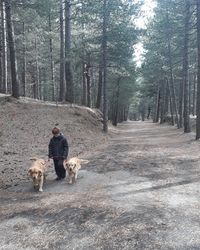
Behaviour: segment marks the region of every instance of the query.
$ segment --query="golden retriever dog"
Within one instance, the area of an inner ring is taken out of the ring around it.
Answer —
[[[80,170],[82,162],[83,163],[87,164],[90,161],[86,160],[80,159],[76,157],[74,157],[64,162],[65,169],[67,170],[69,179],[69,184],[71,184],[76,181],[78,173],[79,169]]]
[[[34,189],[39,189],[40,192],[44,191],[43,190],[43,184],[45,180],[45,174],[47,166],[47,165],[45,161],[46,160],[35,158],[30,159],[34,161],[28,172],[28,175],[32,178]]]

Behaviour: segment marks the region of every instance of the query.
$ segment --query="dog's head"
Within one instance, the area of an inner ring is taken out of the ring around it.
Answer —
[[[45,162],[43,159],[33,158],[30,159],[34,161],[33,162],[28,172],[28,175],[34,180],[39,180],[43,174],[45,170],[46,167]]]
[[[34,181],[35,179],[35,181],[40,179],[42,175],[42,171],[37,169],[32,168],[30,169],[29,169],[28,174]]]
[[[68,161],[66,161],[65,164],[65,169],[66,169],[70,172],[74,172],[74,170],[75,170],[77,166],[76,162]]]
[[[80,169],[82,163],[88,163],[89,161],[77,158],[78,157],[74,157],[70,159],[67,161],[67,159],[64,163],[65,169],[66,169],[70,172],[76,172],[77,169]]]

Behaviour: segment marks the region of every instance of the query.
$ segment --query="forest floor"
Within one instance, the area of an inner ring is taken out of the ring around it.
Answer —
[[[92,143],[88,144],[88,150],[83,150],[81,157],[90,161],[88,165],[83,166],[79,173],[77,182],[70,186],[66,180],[59,182],[54,181],[53,169],[50,169],[43,193],[34,192],[30,181],[22,179],[14,179],[17,185],[13,185],[2,188],[0,192],[0,250],[89,250],[98,249],[109,250],[174,249],[178,250],[195,249],[200,249],[200,144],[194,140],[194,133],[186,134],[174,127],[138,121],[139,122],[127,122],[120,125],[116,128],[111,128],[109,136],[105,138],[101,133],[96,131],[96,141],[93,132],[91,136]],[[90,137],[90,133],[86,135],[81,134],[81,138]],[[18,159],[22,160],[23,153],[19,153]],[[25,155],[32,153],[28,147]],[[20,166],[21,161],[16,164],[16,168]],[[44,123],[42,129],[45,129],[46,123]],[[6,154],[1,160],[5,158],[10,154]],[[29,140],[23,137],[28,144]],[[15,171],[10,174],[15,176]]]

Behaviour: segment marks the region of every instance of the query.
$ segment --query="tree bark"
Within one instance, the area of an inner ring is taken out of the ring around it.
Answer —
[[[102,81],[103,77],[102,72],[102,67],[100,63],[99,69],[99,73],[98,86],[97,97],[96,104],[96,108],[99,109],[100,109],[101,105],[102,95],[102,86],[103,82]]]
[[[193,78],[192,80],[192,74],[189,74],[189,116],[192,112],[192,82]]]
[[[193,116],[196,115],[196,72],[195,72],[193,80],[193,90],[192,101],[193,105],[192,112]]]
[[[165,86],[166,84],[164,80],[162,80],[161,83],[161,87],[160,96],[161,94],[160,103],[160,124],[164,123],[165,119],[164,120],[165,116],[165,97],[166,93],[164,92],[166,92],[166,88]]]
[[[86,84],[85,69],[85,63],[83,63],[82,68],[82,102],[81,100],[82,105],[86,106],[87,102],[87,88]]]
[[[3,79],[2,75],[3,77],[2,73],[3,71],[2,62],[3,53],[2,34],[2,24],[1,22],[0,29],[0,93],[3,93]],[[0,2],[0,6],[2,3],[3,2]]]
[[[16,98],[19,98],[19,83],[17,71],[16,51],[15,48],[14,34],[11,16],[11,1],[9,0],[5,0],[6,21],[7,25],[8,41],[8,42],[10,53],[10,60],[11,70],[12,88],[12,96]]]
[[[53,52],[53,44],[51,34],[52,30],[51,17],[51,10],[49,6],[49,13],[48,17],[49,29],[50,36],[49,41],[49,46],[50,60],[50,64],[51,80],[51,97],[52,101],[56,101],[54,100],[57,99],[57,94],[55,99],[55,84],[54,69]]]
[[[114,96],[114,99],[115,101],[113,105],[114,106],[113,109],[114,113],[113,111],[112,124],[112,125],[117,126],[119,114],[119,101],[120,85],[120,79],[117,80],[116,96]]]
[[[91,80],[90,71],[90,67],[89,63],[87,64],[85,64],[85,73],[84,71],[86,79],[87,95],[87,107],[91,107]]]
[[[104,0],[103,3],[103,21],[102,40],[102,60],[103,82],[103,131],[106,132],[108,131],[108,115],[107,98],[107,34],[108,18],[109,14],[107,8],[108,8],[107,4],[107,0]]]
[[[65,97],[65,54],[64,37],[64,15],[63,8],[64,8],[63,4],[63,0],[60,0],[60,86],[59,97],[59,101],[64,101]]]
[[[200,1],[198,0],[196,1],[197,7],[197,39],[198,57],[197,75],[197,93],[196,110],[196,116],[197,114],[196,123],[196,140],[199,140],[200,138]]]
[[[183,78],[180,82],[179,91],[179,123],[181,129],[183,126],[183,101],[184,89],[184,85]]]
[[[190,120],[189,113],[189,88],[188,69],[188,53],[189,35],[189,30],[190,12],[190,2],[187,0],[185,0],[185,28],[184,41],[183,60],[183,73],[184,91],[184,132],[187,133],[191,132]]]
[[[171,124],[173,127],[175,123],[174,120],[174,114],[173,109],[172,96],[170,87],[168,78],[166,78],[166,81],[169,93],[170,108],[171,118]]]
[[[180,127],[178,114],[177,107],[175,91],[174,82],[173,73],[172,62],[171,47],[171,43],[169,39],[168,41],[168,51],[169,61],[170,77],[170,83],[169,85],[170,91],[172,102],[173,107],[172,112],[175,111],[176,122],[178,130]],[[172,106],[171,107],[172,109]]]
[[[180,128],[180,124],[179,121],[177,105],[175,91],[174,81],[173,70],[172,57],[171,46],[171,42],[170,25],[169,21],[168,12],[166,17],[167,19],[166,33],[167,37],[166,36],[167,40],[168,57],[169,71],[170,79],[169,84],[170,94],[171,94],[173,109],[171,110],[175,112],[175,114],[177,127],[178,129]]]
[[[160,83],[158,83],[157,94],[156,107],[155,111],[156,110],[155,114],[154,123],[157,123],[159,121],[160,111],[160,99],[161,95],[160,90]]]
[[[164,105],[164,109],[165,119],[168,114],[169,108],[169,96],[170,98],[169,94],[170,96],[169,89],[166,79],[165,80],[165,96]]]
[[[71,64],[71,5],[70,0],[65,0],[65,71],[66,89],[66,93],[65,100],[71,103],[75,102],[74,101],[73,79],[72,75]]]
[[[8,80],[7,63],[7,50],[6,27],[6,20],[5,7],[5,3],[3,0],[1,3],[1,15],[2,33],[2,91],[3,93],[7,93],[8,91]]]
[[[22,69],[22,96],[26,96],[26,43],[25,28],[25,23],[23,22],[22,26],[23,24],[23,54]]]
[[[35,73],[36,77],[34,86],[34,98],[37,99],[41,99],[41,92],[40,79],[39,68],[38,55],[38,51],[37,38],[35,38],[35,61],[36,75]]]

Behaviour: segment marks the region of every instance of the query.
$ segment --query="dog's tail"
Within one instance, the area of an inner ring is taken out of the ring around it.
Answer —
[[[80,159],[80,162],[84,164],[86,164],[90,162],[88,160]]]
[[[35,161],[39,159],[37,157],[33,157],[29,159]]]
[[[82,151],[78,152],[77,152],[75,157],[77,157],[84,152]]]

